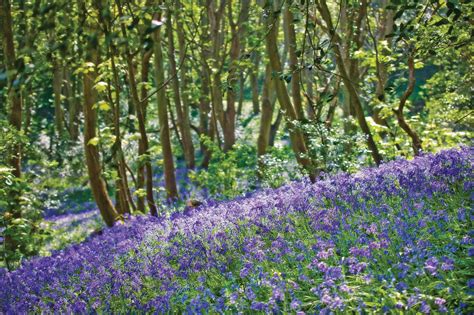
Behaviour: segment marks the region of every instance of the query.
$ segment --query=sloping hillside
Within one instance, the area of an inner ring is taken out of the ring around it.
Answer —
[[[277,189],[258,191],[248,197],[221,203],[211,203],[174,215],[170,218],[135,217],[84,242],[55,253],[51,256],[32,259],[14,272],[0,271],[0,310],[5,313],[42,312],[177,312],[271,312],[328,313],[332,311],[374,310],[378,313],[397,309],[424,312],[450,310],[459,313],[472,312],[474,285],[474,253],[472,228],[473,206],[473,148],[464,148],[416,158],[411,161],[399,160],[352,175],[341,174],[316,183],[295,182]]]

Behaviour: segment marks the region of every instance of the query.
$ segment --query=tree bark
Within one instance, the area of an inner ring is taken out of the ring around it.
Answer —
[[[161,29],[157,29],[153,35],[154,45],[154,62],[155,78],[157,87],[161,89],[157,92],[158,114],[160,129],[160,140],[162,148],[164,173],[165,179],[165,186],[168,198],[173,199],[178,198],[178,192],[176,183],[175,170],[172,149],[170,139],[170,132],[168,118],[167,103],[164,84],[165,80],[164,73],[164,66],[161,39]]]
[[[253,112],[255,115],[259,113],[260,110],[259,95],[258,74],[260,63],[261,56],[258,53],[255,58],[254,65],[254,69],[251,70],[250,75],[250,80],[252,95],[252,102]],[[262,103],[263,105],[263,100]]]
[[[102,171],[98,146],[90,141],[97,137],[96,131],[97,125],[97,110],[93,108],[97,98],[96,92],[94,88],[95,80],[97,76],[96,68],[98,60],[97,43],[90,43],[88,60],[94,64],[94,68],[83,75],[84,115],[84,147],[87,167],[89,178],[90,186],[94,197],[103,219],[108,226],[113,226],[119,216],[110,199],[106,188],[106,184],[102,176]],[[95,29],[90,27],[89,29],[92,33]]]
[[[125,165],[125,160],[122,145],[120,126],[120,84],[118,76],[118,73],[115,62],[115,47],[111,47],[111,51],[110,53],[113,76],[115,88],[115,104],[113,104],[114,98],[110,90],[110,97],[110,101],[113,105],[113,121],[115,140],[113,151],[113,155],[115,160],[118,176],[116,183],[117,197],[117,203],[116,208],[119,213],[130,213],[130,205],[132,200],[128,198],[129,194],[129,190]],[[145,210],[139,208],[142,212]]]
[[[210,84],[212,107],[211,109],[213,118],[214,118],[211,122],[219,146],[221,145],[217,123],[218,121],[224,132],[224,137],[226,136],[225,129],[226,122],[223,102],[222,83],[221,73],[222,69],[222,62],[224,58],[222,52],[224,45],[226,27],[222,21],[224,17],[224,11],[226,7],[226,0],[206,0],[207,14],[207,19],[209,27],[210,41],[211,46],[210,53],[212,63],[209,76],[211,79]],[[229,137],[227,141],[228,144],[232,142]],[[220,2],[217,5],[216,2]]]
[[[170,76],[173,77],[172,83],[173,94],[176,111],[178,128],[181,134],[182,144],[186,165],[188,169],[194,169],[195,165],[194,146],[193,144],[189,119],[183,105],[180,90],[177,68],[175,58],[175,51],[174,36],[172,26],[171,14],[166,21],[166,26],[168,41],[168,57],[170,69]],[[180,50],[183,51],[184,47]]]
[[[317,171],[308,155],[307,149],[303,135],[293,124],[298,118],[295,108],[293,106],[284,82],[279,78],[274,78],[274,84],[278,100],[285,113],[288,128],[290,135],[292,148],[298,162],[308,173],[311,181],[315,181]],[[273,18],[268,18],[268,24],[269,30],[266,37],[266,45],[271,67],[274,73],[278,74],[282,73],[282,68],[277,45],[277,29],[276,24],[278,21],[278,12],[272,12]]]
[[[270,129],[270,133],[269,146],[272,147],[274,146],[276,138],[276,136],[280,127],[283,116],[282,109],[278,110],[277,116],[275,120],[272,124]],[[276,102],[273,102],[273,107],[275,103]]]
[[[147,155],[147,157],[144,162],[146,182],[146,197],[148,206],[150,210],[150,214],[157,217],[157,208],[154,200],[153,189],[153,172],[151,163],[149,157],[149,147],[148,136],[146,130],[146,117],[148,101],[146,100],[147,96],[147,90],[144,85],[141,90],[141,100],[137,109],[139,117],[139,127],[141,136],[140,140],[139,151],[140,156]],[[152,50],[144,53],[142,57],[141,78],[141,82],[144,83],[148,82],[150,59],[152,55]],[[139,186],[143,188],[143,183]],[[137,177],[137,183],[139,180]]]
[[[398,108],[394,111],[396,115],[399,125],[407,134],[411,138],[412,142],[412,147],[414,151],[415,156],[417,156],[421,153],[422,147],[422,142],[415,130],[411,128],[409,124],[406,121],[403,112],[404,108],[409,97],[413,92],[415,85],[416,81],[415,76],[415,72],[414,57],[410,54],[408,58],[408,63],[409,75],[407,87],[405,91],[400,100]]]
[[[233,19],[232,4],[232,0],[228,0],[227,4],[228,12],[228,19],[232,36],[229,57],[230,55],[230,67],[227,80],[228,84],[227,91],[227,106],[224,113],[223,129],[224,137],[224,151],[230,150],[235,143],[236,113],[236,109],[235,105],[236,99],[235,87],[237,82],[242,82],[242,78],[239,74],[239,56],[243,46],[245,31],[245,23],[249,17],[250,0],[244,0],[240,1],[241,6],[237,22],[236,24]]]
[[[13,34],[12,25],[11,7],[9,0],[1,0],[0,13],[0,21],[2,29],[2,36],[4,60],[7,72],[7,98],[10,106],[9,121],[10,125],[20,133],[22,126],[22,107],[21,90],[20,86],[14,83],[15,79],[19,76],[18,70],[16,67],[16,59]],[[10,163],[13,170],[12,173],[15,177],[21,178],[21,144],[16,144]]]
[[[53,62],[53,90],[54,98],[55,120],[56,134],[57,138],[58,146],[61,141],[63,135],[64,125],[64,114],[62,106],[62,96],[61,89],[62,91],[63,72],[60,64],[56,57],[53,57],[54,61]]]
[[[202,29],[200,38],[201,46],[200,55],[202,64],[200,69],[201,75],[201,81],[200,88],[201,94],[199,100],[199,126],[200,136],[204,136],[208,137],[214,141],[216,137],[217,127],[217,119],[215,116],[214,96],[212,86],[212,74],[211,67],[207,60],[213,59],[214,54],[213,52],[214,46],[211,42],[211,29],[210,16],[213,12],[213,9],[209,11],[212,0],[200,0],[199,4],[206,7],[207,9],[201,17],[200,27]],[[201,150],[203,158],[201,162],[201,168],[207,168],[211,158],[212,151],[207,148],[201,138],[200,140]]]
[[[73,77],[71,81],[72,81],[71,86],[71,97],[69,101],[70,105],[69,109],[68,126],[70,138],[73,142],[77,142],[79,135],[79,127],[78,118],[80,111],[80,99],[77,94],[79,87],[79,83],[76,77]]]
[[[382,157],[379,152],[376,144],[373,139],[371,131],[367,123],[361,102],[356,88],[351,80],[350,74],[344,62],[343,56],[340,48],[341,42],[339,35],[336,32],[333,26],[329,9],[325,0],[321,0],[317,2],[317,8],[326,24],[329,36],[332,40],[332,42],[335,52],[336,64],[343,81],[345,88],[346,88],[356,115],[359,124],[363,132],[367,138],[367,143],[374,161],[378,166],[382,161]]]
[[[292,76],[291,79],[291,93],[294,109],[295,107],[296,116],[298,120],[304,120],[304,111],[302,103],[301,90],[301,73],[298,67],[298,58],[296,50],[296,34],[293,19],[294,21],[294,16],[290,9],[289,4],[286,4],[284,12],[284,18],[286,19],[286,23],[285,23],[288,42],[289,64]]]
[[[266,153],[269,143],[273,112],[273,105],[270,99],[270,90],[272,90],[272,72],[269,63],[266,67],[265,75],[265,79],[262,94],[262,98],[260,126],[259,135],[257,143],[257,152],[258,158]]]
[[[113,80],[115,88],[115,98],[109,89],[109,97],[113,107],[113,122],[115,141],[112,154],[116,165],[118,176],[116,183],[116,188],[117,200],[116,209],[120,214],[125,213],[131,213],[130,208],[136,209],[129,187],[128,182],[125,157],[123,152],[121,131],[120,124],[121,109],[120,102],[120,97],[121,89],[117,67],[115,62],[115,58],[118,54],[118,48],[112,43],[109,47],[109,53],[111,61]],[[127,77],[129,81],[129,85],[132,96],[132,103],[138,104],[138,94],[136,85],[135,74],[132,57],[129,52],[128,44],[125,44],[125,50],[128,73]],[[105,34],[109,36],[111,32],[111,22],[104,16],[101,2],[95,2],[99,12],[99,20],[102,21]],[[118,9],[119,17],[123,16],[120,0],[116,0],[116,4]],[[143,197],[139,203],[139,210],[144,212]],[[122,35],[126,38],[127,34],[124,25],[121,24]]]

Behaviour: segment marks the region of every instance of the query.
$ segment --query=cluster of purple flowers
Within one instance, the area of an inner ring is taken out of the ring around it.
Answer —
[[[472,221],[473,181],[473,148],[462,148],[416,158],[412,161],[398,160],[351,175],[340,174],[312,184],[305,181],[291,183],[278,189],[260,190],[247,197],[220,203],[210,201],[201,207],[174,214],[169,218],[135,217],[81,244],[71,246],[48,257],[36,258],[24,263],[22,267],[12,272],[0,269],[0,312],[11,313],[38,312],[181,312],[186,313],[255,311],[270,312],[323,313],[369,310],[382,313],[394,309],[428,312],[452,310],[461,314],[467,310],[474,283],[469,277],[469,270],[474,266]]]

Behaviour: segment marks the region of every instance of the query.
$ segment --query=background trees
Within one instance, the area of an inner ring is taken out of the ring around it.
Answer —
[[[26,152],[19,141],[16,145],[0,143],[4,151],[0,165],[17,177],[26,169],[24,176],[38,190],[56,191],[68,187],[89,191],[83,184],[89,182],[91,192],[108,226],[124,215],[136,211],[158,215],[165,200],[233,197],[260,186],[277,186],[287,180],[307,176],[313,180],[323,172],[352,171],[363,165],[383,163],[400,155],[411,156],[468,141],[472,135],[471,55],[473,47],[469,31],[472,4],[465,1],[381,1],[276,0],[254,1],[211,0],[193,1],[176,0],[158,1],[148,0],[14,1],[1,0],[2,47],[0,51],[0,116],[5,133],[29,139]],[[0,205],[4,217],[22,213],[20,202],[9,202],[15,209]],[[54,182],[42,180],[39,175],[49,171]]]

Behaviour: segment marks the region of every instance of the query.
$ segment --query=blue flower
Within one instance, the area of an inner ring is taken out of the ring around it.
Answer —
[[[301,305],[301,301],[300,301],[297,299],[293,299],[290,305],[291,309],[293,310],[297,310],[299,309]]]

